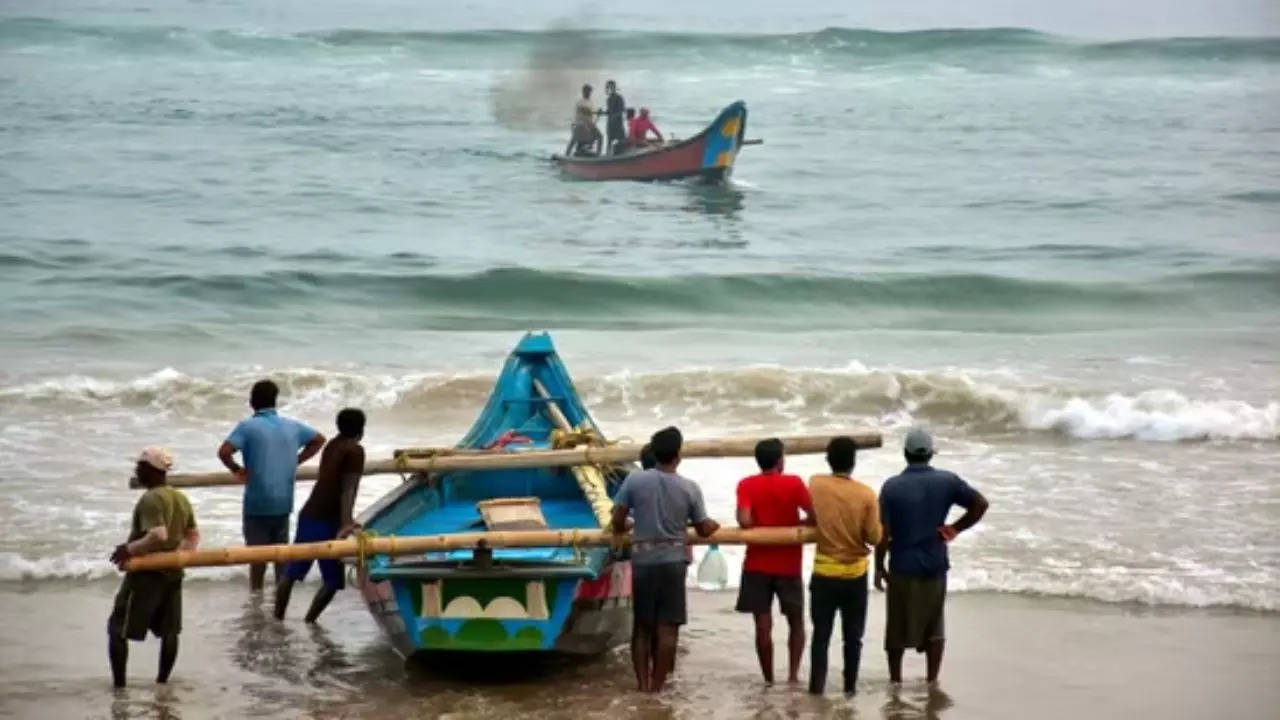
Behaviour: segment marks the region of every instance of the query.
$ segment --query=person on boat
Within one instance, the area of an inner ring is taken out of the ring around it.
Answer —
[[[653,434],[650,443],[657,465],[654,469],[634,471],[628,476],[615,496],[611,523],[614,534],[625,534],[629,514],[634,520],[632,553],[634,622],[631,643],[631,654],[639,689],[643,692],[660,692],[674,664],[680,626],[687,622],[685,578],[687,574],[686,530],[691,524],[700,537],[708,537],[719,529],[719,524],[707,516],[701,489],[693,482],[677,473],[683,436],[676,427],[668,427]]]
[[[883,592],[887,583],[885,646],[891,683],[900,684],[903,653],[908,647],[926,654],[928,683],[937,682],[944,650],[944,609],[949,562],[947,547],[959,534],[979,522],[988,508],[988,501],[956,474],[930,466],[934,451],[933,437],[926,430],[915,427],[905,437],[904,452],[907,466],[902,473],[887,480],[882,487],[879,500],[883,536],[876,549],[874,586]],[[945,525],[948,513],[954,504],[967,510],[955,523]],[[890,565],[885,566],[886,552]]]
[[[810,479],[809,490],[815,512],[817,541],[810,584],[810,614],[813,630],[810,652],[809,693],[820,695],[824,692],[828,663],[828,649],[836,614],[840,614],[843,648],[843,691],[849,696],[856,692],[868,598],[868,566],[871,549],[880,542],[882,533],[875,490],[851,477],[857,452],[853,438],[841,436],[829,440],[825,454],[831,473],[815,475]]]
[[[325,444],[325,437],[306,424],[277,414],[278,385],[269,380],[261,380],[252,386],[249,403],[255,414],[239,422],[219,448],[217,454],[223,465],[245,483],[243,502],[243,536],[246,545],[287,544],[297,468],[318,453]],[[250,586],[253,591],[262,590],[266,567],[262,562],[250,565]],[[274,579],[278,582],[282,576],[281,563],[274,563]],[[237,464],[234,458],[236,452],[240,453],[243,465]]]
[[[602,137],[595,120],[598,113],[594,103],[590,100],[593,89],[590,84],[584,84],[581,91],[582,95],[580,100],[575,104],[574,119],[571,128],[571,137],[565,151],[565,157],[597,155],[601,152]]]
[[[293,543],[323,542],[343,538],[359,528],[353,517],[354,505],[365,462],[365,452],[360,442],[363,436],[366,419],[362,410],[347,407],[338,413],[336,419],[338,435],[326,444],[321,454],[318,476],[307,501],[300,511]],[[338,591],[344,588],[344,566],[340,560],[323,559],[318,561],[323,584],[316,594],[305,617],[306,623],[314,623]],[[310,569],[312,560],[289,562],[283,577],[277,585],[274,610],[277,619],[283,620],[294,583],[304,580]]]
[[[181,598],[183,573],[181,569],[126,572],[108,621],[108,649],[114,687],[126,686],[127,641],[143,641],[149,629],[161,641],[156,682],[167,683],[176,660],[181,629]],[[135,505],[130,533],[126,542],[115,547],[109,559],[121,570],[130,558],[152,553],[179,550],[195,550],[200,540],[192,507],[184,493],[167,485],[167,473],[172,467],[172,458],[165,449],[152,447],[141,452],[135,466],[135,479],[146,489]]]
[[[656,143],[660,144],[664,142],[664,136],[652,121],[648,107],[641,107],[638,116],[634,117],[629,121],[628,138],[628,147],[635,148],[640,148],[655,142],[648,138],[651,132],[656,138]]]
[[[796,684],[805,644],[804,611],[804,591],[802,579],[803,546],[799,545],[747,545],[736,608],[739,613],[750,613],[754,618],[756,652],[765,682],[773,684],[772,601],[776,595],[781,612],[788,622],[788,682]],[[737,522],[742,527],[791,527],[801,524],[801,511],[805,516],[804,524],[812,524],[813,507],[808,490],[800,476],[784,473],[784,445],[779,439],[771,438],[758,442],[754,452],[760,473],[742,479],[737,486]]]
[[[624,120],[624,113],[626,109],[626,104],[622,95],[617,92],[617,83],[612,79],[607,81],[605,86],[606,100],[606,105],[603,112],[606,116],[606,130],[608,153],[613,154],[618,153],[627,139],[627,129]]]

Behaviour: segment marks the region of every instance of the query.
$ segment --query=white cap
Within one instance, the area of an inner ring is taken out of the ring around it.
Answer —
[[[920,427],[916,427],[911,429],[906,436],[904,443],[904,450],[911,455],[928,455],[934,453],[934,443],[932,435],[925,429]]]
[[[145,463],[157,470],[168,472],[173,466],[173,459],[171,453],[165,448],[153,446],[147,448],[142,451],[138,458],[138,462]]]

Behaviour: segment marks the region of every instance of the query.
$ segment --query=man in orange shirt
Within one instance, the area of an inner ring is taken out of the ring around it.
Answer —
[[[881,539],[882,531],[876,494],[871,488],[853,479],[851,475],[855,462],[856,445],[850,437],[844,436],[831,439],[827,448],[827,458],[832,474],[813,476],[810,481],[810,492],[816,517],[817,544],[810,586],[811,619],[813,624],[813,637],[811,648],[809,691],[814,694],[824,693],[828,661],[828,648],[836,612],[840,612],[843,641],[843,687],[846,694],[855,694],[866,617],[868,594],[867,572],[871,550]]]
[[[777,595],[780,608],[789,625],[789,683],[798,682],[798,671],[805,644],[804,616],[804,595],[802,577],[803,546],[799,545],[774,546],[748,545],[736,607],[737,612],[751,613],[754,617],[757,654],[765,681],[773,683],[772,598]],[[761,473],[742,479],[737,487],[737,521],[742,528],[801,525],[800,510],[805,511],[805,524],[812,524],[813,512],[808,490],[799,476],[783,474],[784,448],[780,440],[774,438],[759,442],[754,451]]]

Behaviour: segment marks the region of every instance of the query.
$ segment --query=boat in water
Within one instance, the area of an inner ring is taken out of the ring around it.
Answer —
[[[629,638],[632,616],[631,568],[625,552],[606,547],[478,548],[398,557],[372,556],[357,565],[360,587],[370,611],[403,656],[436,651],[493,652],[533,651],[598,655]],[[608,523],[612,497],[630,465],[477,470],[413,475],[363,513],[360,520],[366,531],[377,536],[441,536],[487,530],[600,528]],[[513,453],[604,442],[547,334],[527,334],[507,359],[488,401],[455,452]]]
[[[697,135],[688,139],[626,152],[617,155],[571,156],[553,155],[552,160],[568,174],[584,180],[667,180],[693,178],[714,182],[723,180],[729,176],[741,147],[758,141],[744,142],[747,114],[745,102],[737,101],[725,108],[707,128]]]

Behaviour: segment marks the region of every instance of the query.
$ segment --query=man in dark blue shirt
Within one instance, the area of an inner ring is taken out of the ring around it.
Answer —
[[[902,659],[906,648],[914,648],[927,655],[927,678],[930,683],[937,681],[944,649],[944,607],[946,591],[946,573],[950,569],[946,544],[979,521],[988,508],[987,500],[954,473],[933,468],[930,463],[934,453],[933,437],[926,431],[917,427],[909,432],[904,443],[904,454],[908,465],[902,473],[886,481],[881,490],[879,502],[884,535],[876,550],[875,588],[883,592],[888,583],[885,642],[891,683],[900,683]],[[946,524],[947,515],[954,504],[966,508],[966,512],[953,524]],[[889,557],[888,570],[885,566],[886,553]]]

